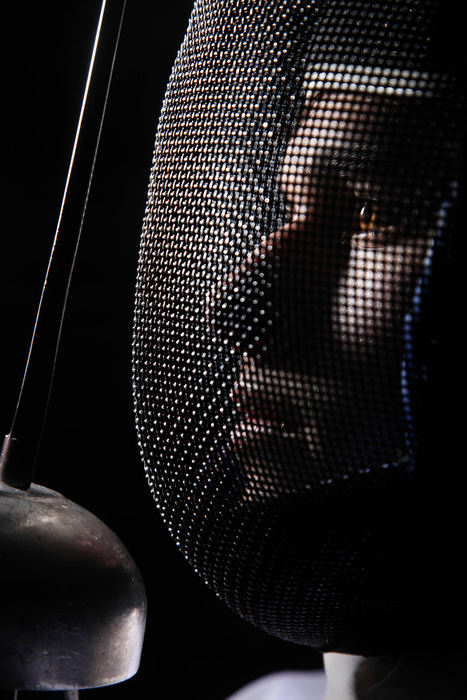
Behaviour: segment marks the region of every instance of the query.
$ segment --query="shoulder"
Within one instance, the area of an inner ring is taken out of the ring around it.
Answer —
[[[286,671],[265,676],[254,681],[245,686],[225,700],[324,700],[326,679],[324,671]]]

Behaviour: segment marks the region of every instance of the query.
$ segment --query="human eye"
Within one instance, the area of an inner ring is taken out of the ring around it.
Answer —
[[[392,203],[374,198],[366,198],[362,200],[357,198],[355,205],[354,221],[350,237],[350,242],[353,247],[366,249],[371,248],[379,248],[395,243],[402,235],[404,228],[399,207],[395,205],[391,207]]]

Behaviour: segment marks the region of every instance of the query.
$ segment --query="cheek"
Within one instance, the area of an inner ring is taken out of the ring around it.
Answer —
[[[339,345],[347,346],[351,349],[364,348],[368,350],[385,348],[390,350],[397,346],[401,338],[404,318],[408,310],[418,280],[426,263],[426,257],[430,247],[430,241],[424,240],[412,245],[404,244],[388,246],[384,248],[351,249],[347,266],[340,278],[333,301],[332,321],[333,335]]]

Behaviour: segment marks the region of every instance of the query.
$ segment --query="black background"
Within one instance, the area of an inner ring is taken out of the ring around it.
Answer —
[[[103,519],[120,537],[132,553],[144,577],[148,595],[149,613],[141,670],[132,680],[103,689],[82,691],[82,697],[132,698],[141,696],[221,700],[248,681],[266,673],[289,668],[314,668],[321,664],[314,651],[287,644],[259,632],[230,613],[199,580],[174,546],[152,502],[137,449],[132,406],[130,358],[133,299],[139,240],[156,125],[171,68],[186,28],[193,2],[182,0],[167,3],[129,1],[126,14],[83,236],[72,285],[48,421],[34,480],[64,494]],[[3,168],[3,217],[0,269],[2,314],[1,407],[1,431],[8,432],[57,217],[99,11],[99,1],[87,0],[78,2],[24,3],[9,7],[3,18],[2,60],[3,76],[2,144]]]

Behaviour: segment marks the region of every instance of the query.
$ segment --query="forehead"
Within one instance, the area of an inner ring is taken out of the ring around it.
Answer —
[[[434,98],[431,93],[425,96],[417,94],[369,94],[362,91],[338,89],[324,89],[316,91],[308,91],[302,112],[289,138],[283,163],[282,183],[287,173],[302,176],[311,172],[311,168],[331,168],[340,176],[350,179],[364,175],[376,180],[391,178],[406,182],[433,179],[438,180],[447,171],[452,149],[447,145],[449,141],[442,101]]]
[[[381,144],[391,139],[394,146],[407,141],[407,137],[411,132],[414,136],[423,124],[424,134],[429,135],[427,130],[433,118],[433,102],[432,98],[364,94],[360,92],[340,90],[323,90],[308,94],[299,120],[291,136],[288,150],[298,148],[306,151],[310,154],[325,152],[328,147],[337,148],[349,142],[373,142],[377,141]]]

